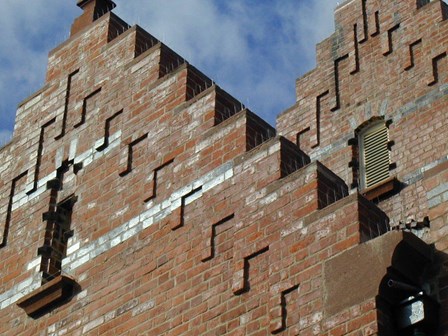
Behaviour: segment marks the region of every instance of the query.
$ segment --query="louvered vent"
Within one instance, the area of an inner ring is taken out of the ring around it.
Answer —
[[[363,187],[366,188],[370,187],[388,178],[389,174],[390,159],[389,150],[387,145],[389,140],[387,127],[382,123],[369,128],[361,137],[361,142],[362,148],[361,148],[363,167]]]

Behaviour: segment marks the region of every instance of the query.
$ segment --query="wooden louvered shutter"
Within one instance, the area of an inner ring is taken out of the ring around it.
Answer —
[[[388,130],[384,123],[380,123],[370,127],[361,134],[361,146],[360,150],[361,158],[361,166],[362,188],[368,188],[388,178],[389,176],[390,157],[389,153],[388,144],[389,139]]]

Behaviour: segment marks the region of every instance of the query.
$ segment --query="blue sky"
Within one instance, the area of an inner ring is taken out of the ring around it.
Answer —
[[[275,126],[275,116],[290,106],[295,102],[295,79],[315,66],[315,44],[334,32],[333,13],[337,0],[128,0],[115,0],[118,6],[114,12],[130,24],[138,24],[184,57],[253,111]],[[81,14],[75,0],[2,0],[2,9],[0,13],[0,24],[2,31],[0,42],[0,145],[11,137],[17,104],[43,86],[48,52],[68,38],[70,27],[74,18]]]

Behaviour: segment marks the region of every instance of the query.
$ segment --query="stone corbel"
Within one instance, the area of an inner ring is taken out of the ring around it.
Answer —
[[[69,301],[76,293],[79,287],[76,281],[71,277],[64,275],[60,275],[22,298],[16,304],[25,311],[30,317],[36,318]]]

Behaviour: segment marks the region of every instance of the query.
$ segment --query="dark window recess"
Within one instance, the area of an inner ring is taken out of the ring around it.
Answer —
[[[425,6],[425,5],[430,3],[430,0],[417,0],[417,9],[421,8],[421,7]]]
[[[44,220],[47,220],[47,227],[45,235],[45,243],[39,250],[39,252],[42,256],[42,265],[41,269],[43,273],[43,284],[44,284],[52,280],[61,274],[62,262],[66,255],[67,245],[68,239],[73,235],[73,231],[71,229],[71,223],[73,207],[76,200],[74,196],[56,205],[55,211],[44,214]]]
[[[62,184],[63,172],[59,170],[59,177],[47,183],[48,188],[52,190],[50,198],[50,207],[49,211],[43,214],[43,220],[47,223],[46,228],[44,245],[38,249],[38,254],[42,256],[41,268],[42,274],[42,286],[17,301],[17,305],[23,309],[30,316],[34,318],[38,318],[71,300],[81,289],[74,278],[61,274],[62,261],[66,254],[68,239],[74,234],[70,227],[72,218],[73,208],[77,198],[72,196],[57,204],[58,191],[61,190]]]

